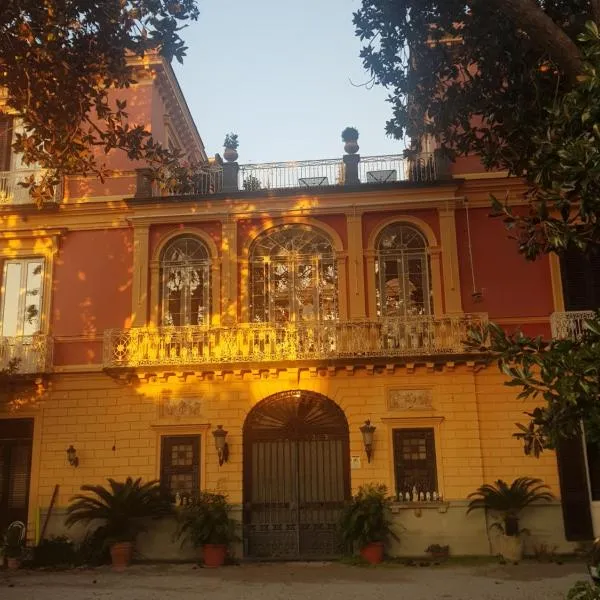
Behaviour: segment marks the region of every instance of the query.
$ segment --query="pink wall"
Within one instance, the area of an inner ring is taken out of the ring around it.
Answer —
[[[475,302],[472,296],[472,281],[469,254],[466,215],[465,210],[457,210],[456,214],[460,276],[463,306],[464,312],[488,312],[491,318],[548,316],[553,310],[552,288],[548,258],[544,257],[534,262],[527,261],[517,251],[516,241],[509,239],[509,234],[501,220],[489,217],[490,208],[478,208],[469,210],[473,260],[476,284],[483,293],[482,302]]]
[[[55,264],[52,303],[52,331],[54,336],[87,336],[102,335],[105,328],[119,328],[128,327],[132,302],[131,290],[132,278],[132,232],[128,229],[110,229],[112,230],[70,232],[62,239],[60,248]]]

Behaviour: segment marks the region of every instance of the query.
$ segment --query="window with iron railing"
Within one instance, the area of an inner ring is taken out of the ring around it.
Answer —
[[[190,498],[196,495],[199,489],[200,465],[200,435],[190,436],[163,436],[161,442],[161,461],[160,476],[161,486],[175,498],[177,496]]]
[[[413,429],[393,429],[393,440],[394,462],[396,494],[399,500],[408,497],[413,498],[416,492],[418,498],[422,494],[423,499],[437,498],[439,493],[436,463],[434,428],[415,428]]]

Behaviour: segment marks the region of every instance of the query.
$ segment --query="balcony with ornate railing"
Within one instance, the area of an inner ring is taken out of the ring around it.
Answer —
[[[106,330],[104,341],[104,364],[106,368],[133,367],[214,365],[221,363],[249,363],[370,358],[451,355],[460,355],[470,353],[464,344],[469,327],[483,325],[488,321],[485,313],[459,316],[395,318],[376,321],[348,322],[329,321],[280,325],[260,323],[246,323],[231,327],[206,327],[198,326],[116,329]]]
[[[551,315],[551,327],[552,337],[558,339],[576,339],[580,338],[585,328],[585,322],[594,317],[594,311],[568,311],[564,312],[556,312]]]
[[[337,185],[344,185],[348,183],[348,169],[342,158],[330,159],[280,162],[239,165],[238,190],[255,191],[266,189],[280,189],[295,188],[299,189],[320,188]],[[435,181],[438,177],[437,163],[434,154],[422,154],[415,158],[407,158],[402,155],[392,155],[356,157],[357,178],[355,175],[350,182],[354,185],[361,184],[380,184],[411,181],[418,182]]]
[[[19,169],[11,171],[0,171],[0,207],[4,205],[18,205],[31,204],[32,200],[29,193],[29,188],[23,187],[21,183],[29,180],[33,176],[37,179],[44,173],[39,169]],[[59,190],[55,190],[55,200],[58,198]]]
[[[14,364],[16,374],[29,374],[46,373],[51,371],[53,362],[53,341],[51,337],[43,334],[37,334],[32,336],[0,337],[0,370],[4,370]]]

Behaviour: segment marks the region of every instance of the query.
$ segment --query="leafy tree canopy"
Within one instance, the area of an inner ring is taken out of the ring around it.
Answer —
[[[600,213],[598,197],[598,90],[594,82],[598,59],[597,29],[592,25],[586,30],[586,22],[600,19],[600,0],[363,0],[362,8],[353,16],[358,34],[366,43],[360,55],[376,82],[389,88],[393,114],[387,125],[387,133],[399,138],[409,137],[417,148],[425,135],[435,138],[451,157],[477,153],[487,168],[507,169],[513,174],[526,176],[530,184],[530,215],[519,219],[498,202],[497,207],[517,233],[520,251],[530,260],[542,253],[561,250],[573,244],[587,252],[588,244],[599,238],[596,215]]]
[[[597,253],[600,243],[600,98],[600,0],[363,0],[362,8],[353,16],[358,35],[367,42],[361,54],[376,83],[389,87],[393,112],[386,129],[391,136],[411,138],[417,151],[424,136],[432,136],[453,156],[478,154],[487,168],[508,169],[511,174],[524,176],[529,185],[527,212],[515,215],[507,204],[493,198],[495,208],[515,234],[520,252],[528,259],[577,248],[583,255]],[[518,333],[510,335],[497,325],[471,332],[470,346],[489,352],[509,379],[507,384],[520,388],[519,398],[543,400],[516,435],[523,440],[526,453],[540,454],[544,447],[555,447],[562,439],[580,434],[582,421],[588,439],[600,441],[600,312],[587,323],[585,334],[572,339],[546,341]]]
[[[32,186],[31,195],[39,203],[52,198],[54,186],[64,174],[84,174],[104,178],[106,171],[94,148],[124,150],[131,159],[143,159],[156,166],[176,165],[179,155],[168,151],[155,142],[143,125],[132,126],[127,123],[127,106],[122,102],[110,103],[109,90],[126,88],[132,84],[132,74],[126,63],[129,57],[158,52],[169,61],[174,58],[181,62],[187,49],[179,33],[187,21],[197,19],[199,14],[196,0],[16,0],[3,3],[0,13],[0,88],[6,88],[6,105],[20,114],[25,130],[16,136],[14,151],[22,152],[24,164],[36,164],[49,171],[44,179]]]

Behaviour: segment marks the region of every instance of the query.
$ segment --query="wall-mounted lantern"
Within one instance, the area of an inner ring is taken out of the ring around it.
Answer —
[[[66,451],[69,464],[74,467],[78,467],[79,463],[79,459],[77,455],[77,452],[73,445],[71,444],[67,449]]]
[[[226,439],[228,432],[224,430],[222,425],[217,425],[217,429],[213,431],[213,435],[215,440],[215,444],[219,460],[219,466],[222,466],[224,462],[228,462],[229,452],[228,444]]]
[[[362,435],[364,447],[368,462],[370,463],[373,451],[373,446],[374,432],[376,427],[371,424],[370,420],[366,420],[363,426],[360,427],[360,431]]]

